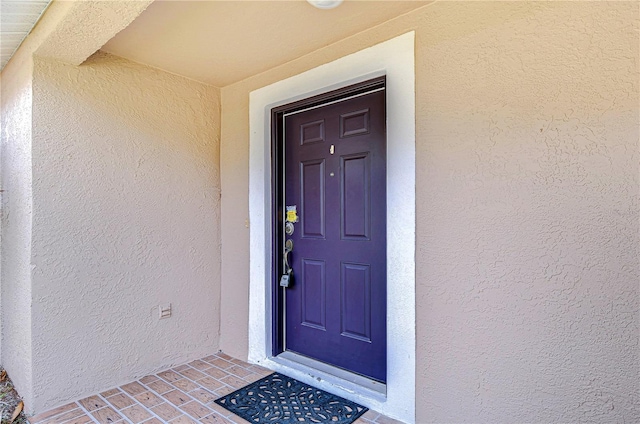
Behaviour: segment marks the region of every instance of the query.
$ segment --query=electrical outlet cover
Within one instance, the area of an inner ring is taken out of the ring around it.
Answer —
[[[159,319],[162,319],[171,317],[172,310],[171,305],[171,303],[167,303],[165,304],[160,304],[159,307]]]

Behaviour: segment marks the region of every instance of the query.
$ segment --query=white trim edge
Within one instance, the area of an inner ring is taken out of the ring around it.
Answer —
[[[415,423],[416,329],[415,272],[415,89],[414,32],[410,32],[387,41],[254,91],[250,93],[250,126],[249,189],[250,243],[249,360],[357,402],[384,414],[408,423]],[[387,399],[369,395],[364,391],[344,386],[327,375],[319,381],[317,372],[304,372],[271,359],[271,221],[270,112],[272,108],[382,75],[387,76],[387,316]]]

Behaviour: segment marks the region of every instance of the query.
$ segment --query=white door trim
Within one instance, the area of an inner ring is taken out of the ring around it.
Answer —
[[[249,174],[250,254],[249,354],[249,361],[260,364],[362,404],[394,418],[410,423],[415,422],[415,356],[416,352],[415,327],[415,87],[414,32],[411,32],[254,91],[250,93],[250,143]],[[276,361],[271,358],[271,218],[271,178],[270,151],[271,141],[270,112],[272,108],[376,77],[386,74],[387,100],[387,336],[387,390],[386,398],[370,393],[344,381],[317,371]]]

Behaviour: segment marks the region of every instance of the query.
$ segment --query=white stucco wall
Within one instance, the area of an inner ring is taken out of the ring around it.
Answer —
[[[248,327],[248,264],[249,234],[244,221],[248,217],[249,127],[247,112],[250,92],[412,30],[416,31],[416,287],[417,317],[416,422],[640,422],[640,358],[639,179],[639,2],[437,2],[266,72],[222,89],[223,281],[222,349],[245,357],[247,334],[236,329]]]
[[[2,189],[1,242],[0,311],[2,326],[2,349],[0,363],[8,372],[15,386],[27,403],[31,403],[33,396],[32,385],[31,268],[32,176],[31,172],[32,100],[32,73],[33,63],[29,56],[19,55],[6,66],[2,72],[0,97],[1,105],[1,167]]]
[[[152,371],[216,352],[219,338],[219,277],[220,269],[219,202],[219,89],[99,52],[79,67],[39,58],[34,64],[33,147],[33,373],[35,400],[31,412],[40,412],[56,405],[140,377]],[[159,321],[158,304],[172,303],[173,317]]]

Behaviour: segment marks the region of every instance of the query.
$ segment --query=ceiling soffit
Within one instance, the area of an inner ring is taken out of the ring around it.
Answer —
[[[0,0],[0,71],[4,67],[25,38],[29,34],[36,23],[49,4],[51,0]]]
[[[429,3],[430,1],[347,1],[333,10],[319,10],[302,0],[289,1],[155,1],[134,22],[103,46],[102,50],[141,63],[217,86],[222,87],[275,67],[362,31]]]

